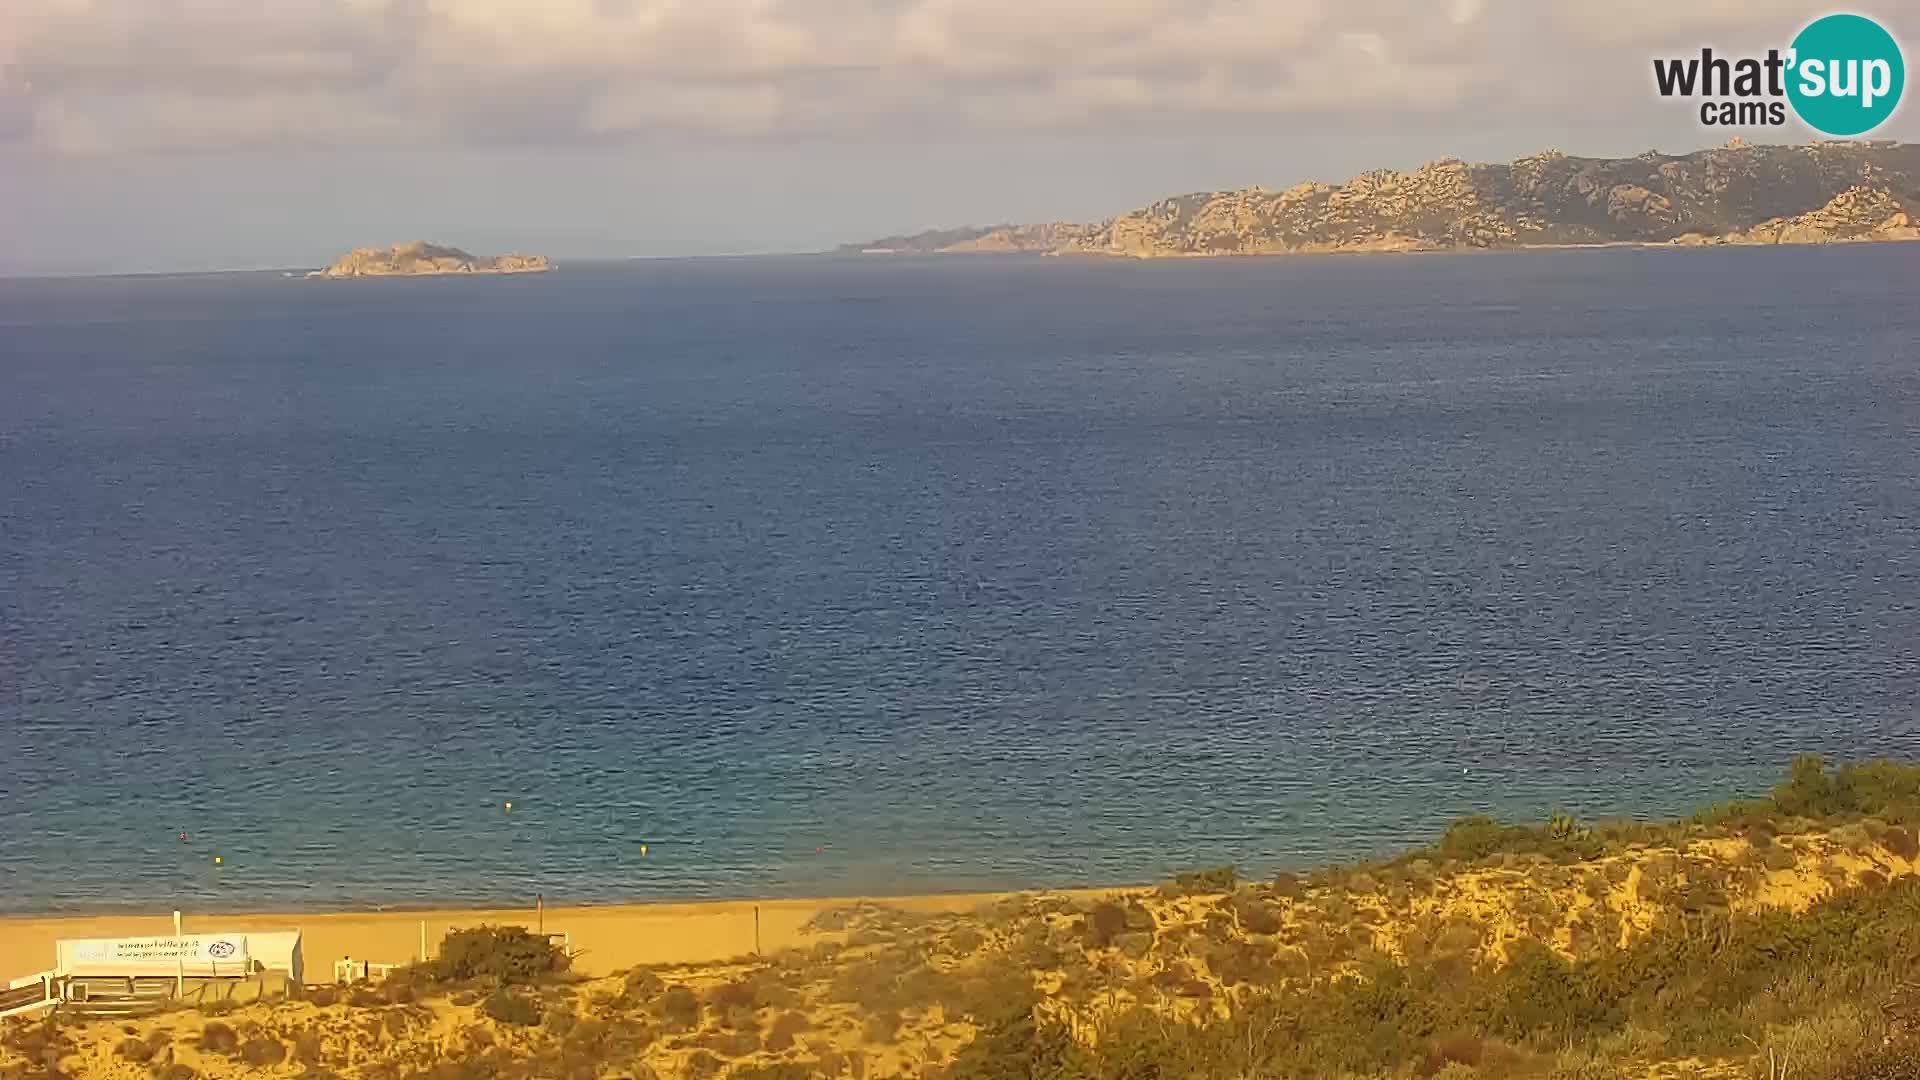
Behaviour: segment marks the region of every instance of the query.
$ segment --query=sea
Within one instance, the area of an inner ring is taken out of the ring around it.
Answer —
[[[548,275],[333,282],[266,274],[0,280],[0,912],[355,909],[1105,886],[1231,863],[1251,877],[1428,842],[1460,815],[1664,818],[1768,787],[1796,753],[1920,758],[1920,245],[1158,261],[810,257],[569,264]]]

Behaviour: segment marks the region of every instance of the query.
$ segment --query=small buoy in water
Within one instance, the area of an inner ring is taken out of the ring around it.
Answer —
[[[640,844],[640,853],[642,857],[646,857],[648,853],[648,845],[644,844]]]
[[[184,842],[188,838],[186,832],[182,831],[179,835],[179,839]]]
[[[222,857],[216,855],[214,858],[215,865],[222,865],[223,861]]]
[[[513,805],[511,801],[506,801],[504,804],[505,811],[510,812]]]
[[[816,846],[816,855],[822,854],[824,849],[823,846]]]

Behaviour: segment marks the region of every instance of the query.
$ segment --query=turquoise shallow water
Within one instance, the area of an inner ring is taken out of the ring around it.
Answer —
[[[0,282],[0,910],[321,906],[945,889],[1124,882],[1231,860],[1256,871],[1380,851],[1430,835],[1461,812],[1663,815],[1767,782],[1794,750],[1920,756],[1920,533],[1919,249],[1548,252],[1485,256],[1181,262],[752,260],[573,267],[539,278],[317,283],[267,276]]]

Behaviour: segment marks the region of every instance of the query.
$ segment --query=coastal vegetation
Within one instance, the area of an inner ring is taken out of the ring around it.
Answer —
[[[1682,822],[1583,822],[1563,814],[1533,825],[1464,818],[1430,844],[1389,859],[1251,880],[1236,867],[1197,868],[1158,887],[1082,895],[1018,894],[963,914],[914,913],[862,902],[816,917],[801,947],[714,964],[645,967],[597,978],[576,973],[545,936],[489,926],[448,935],[435,959],[381,982],[211,1017],[184,1011],[127,1023],[59,1019],[11,1024],[0,1037],[0,1078],[263,1076],[402,1078],[926,1078],[930,1080],[1310,1080],[1735,1080],[1899,1080],[1920,1075],[1920,766],[1876,761],[1835,767],[1805,756],[1766,797],[1713,806]]]

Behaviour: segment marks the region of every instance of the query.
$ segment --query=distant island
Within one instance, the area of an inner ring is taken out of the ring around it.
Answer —
[[[496,256],[477,256],[460,249],[415,240],[384,249],[371,247],[356,248],[325,269],[311,273],[309,277],[329,278],[530,273],[546,272],[554,268],[546,256],[513,253]]]
[[[1889,142],[1826,142],[1794,146],[1753,146],[1736,139],[1722,147],[1678,156],[1651,151],[1629,158],[1579,158],[1551,150],[1503,164],[1470,164],[1457,159],[1436,160],[1413,172],[1373,170],[1336,185],[1307,181],[1279,191],[1262,187],[1176,196],[1095,224],[1012,224],[939,230],[845,245],[840,252],[875,255],[1015,252],[1153,257],[1412,251],[1603,245],[1741,245],[1920,240],[1920,145]]]

